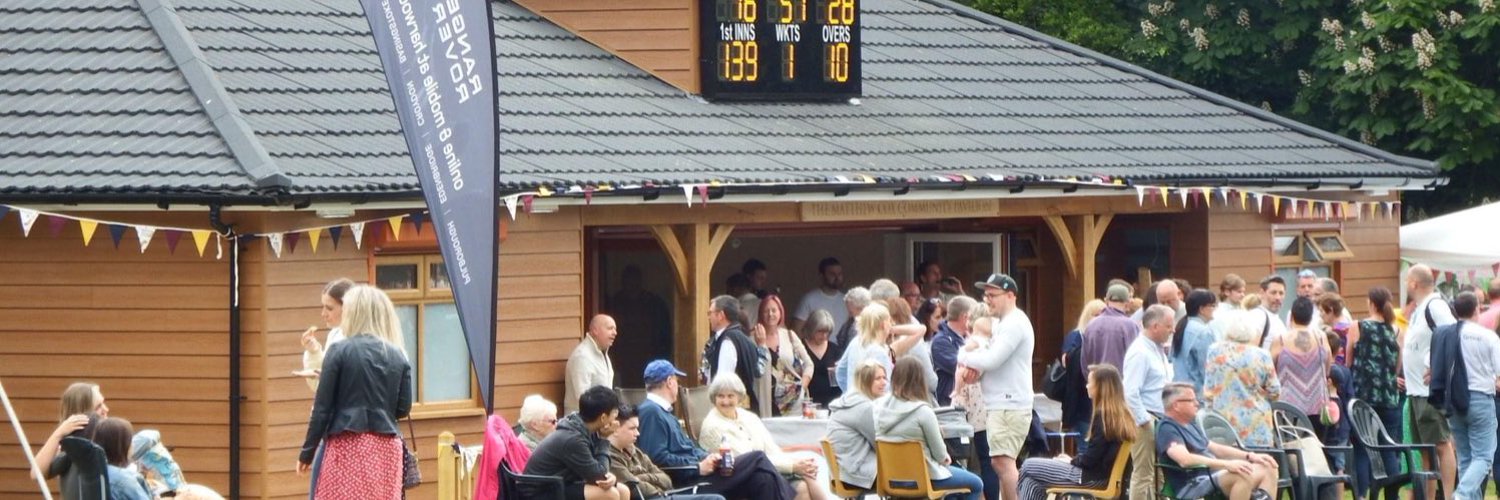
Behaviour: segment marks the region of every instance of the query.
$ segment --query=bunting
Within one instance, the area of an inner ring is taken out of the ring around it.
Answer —
[[[98,226],[98,221],[84,219],[79,220],[84,246],[89,246],[92,238]],[[66,219],[56,218],[54,219],[66,222]]]
[[[281,257],[283,249],[283,233],[270,233],[265,235],[269,247],[277,259]]]
[[[113,244],[114,249],[118,250],[120,242],[127,228],[125,225],[115,224],[109,224],[108,228]]]
[[[362,242],[362,238],[365,226],[365,222],[358,222],[350,224],[351,236],[356,246],[356,249],[360,249]]]
[[[318,246],[321,230],[317,228],[306,231],[308,238],[308,243],[313,253],[316,254]]]
[[[203,256],[210,236],[214,232],[207,230],[193,230],[191,233],[200,258]]]
[[[338,251],[339,240],[343,230],[343,226],[335,226],[327,228],[329,233],[330,239],[335,251]]]
[[[33,210],[25,209],[17,209],[23,230],[23,235],[28,238],[32,227],[39,216],[39,213]]]
[[[137,233],[140,246],[141,253],[145,253],[156,231],[156,228],[149,226],[136,226],[135,229]]]
[[[402,222],[404,215],[400,215],[387,218],[393,239],[398,240],[400,239],[400,234]]]

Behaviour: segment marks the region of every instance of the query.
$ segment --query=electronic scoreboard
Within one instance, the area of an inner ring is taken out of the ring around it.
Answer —
[[[859,96],[861,92],[861,68],[858,0],[700,0],[700,66],[702,95],[706,98],[720,100],[841,100]]]

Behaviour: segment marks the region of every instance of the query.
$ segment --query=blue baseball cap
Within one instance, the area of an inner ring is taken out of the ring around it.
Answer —
[[[654,384],[663,382],[673,376],[686,376],[686,374],[675,367],[671,362],[664,359],[659,359],[650,362],[644,370],[643,381],[646,384]]]

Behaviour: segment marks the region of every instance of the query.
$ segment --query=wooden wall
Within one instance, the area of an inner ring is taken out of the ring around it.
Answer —
[[[100,383],[112,416],[129,419],[136,429],[159,429],[190,480],[222,490],[228,485],[228,377],[228,261],[215,260],[212,240],[204,257],[198,256],[190,236],[184,236],[172,255],[162,233],[157,233],[149,250],[141,254],[134,231],[126,231],[116,251],[106,227],[99,226],[89,247],[83,246],[78,222],[69,222],[57,236],[51,236],[46,216],[36,222],[28,239],[23,237],[15,214],[0,218],[0,376],[34,449],[47,439],[59,420],[59,396],[65,387],[76,380]],[[0,486],[0,498],[40,498],[7,417],[0,413]],[[154,223],[199,228],[208,228],[208,217],[202,214],[174,214],[156,217]],[[120,220],[124,215],[99,214],[94,216]]]
[[[552,22],[684,91],[695,94],[701,93],[698,66],[697,0],[641,0],[627,1],[567,0],[518,0],[518,3]]]

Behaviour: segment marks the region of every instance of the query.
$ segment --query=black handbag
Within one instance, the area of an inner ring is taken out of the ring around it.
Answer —
[[[1067,384],[1065,380],[1067,371],[1062,358],[1053,361],[1047,366],[1043,382],[1043,393],[1049,398],[1056,401],[1062,401],[1068,389]]]
[[[403,441],[403,469],[402,484],[404,489],[411,489],[420,485],[422,481],[417,455],[413,450],[415,443],[414,427],[409,417],[407,420],[410,433],[411,446],[409,446]]]

